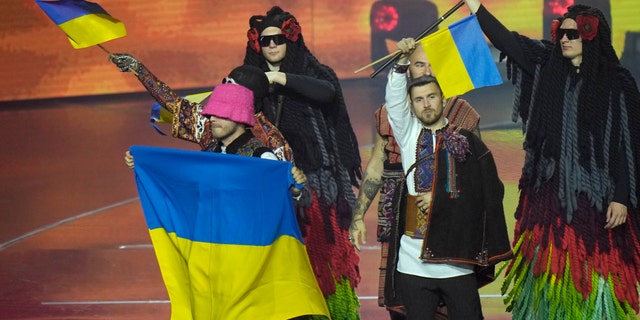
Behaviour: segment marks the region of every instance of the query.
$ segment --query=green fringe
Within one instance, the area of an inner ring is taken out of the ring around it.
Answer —
[[[339,282],[335,280],[336,290],[332,295],[326,298],[326,301],[332,320],[360,320],[359,312],[360,304],[356,292],[352,289],[348,278],[343,278]]]
[[[511,268],[505,276],[502,291],[508,312],[512,312],[512,319],[517,320],[543,319],[548,320],[566,320],[635,319],[635,311],[626,301],[623,305],[615,296],[614,288],[619,279],[609,274],[606,278],[594,272],[587,266],[572,266],[569,257],[565,257],[565,266],[562,275],[549,274],[551,258],[546,261],[546,269],[537,278],[533,274],[533,269],[538,257],[539,248],[536,248],[534,258],[530,263],[524,262],[522,255],[517,255],[512,262]],[[591,280],[592,289],[586,300],[574,285],[570,267],[581,268],[586,272],[591,272]],[[514,252],[519,252],[524,239],[529,236],[523,234],[514,247]]]

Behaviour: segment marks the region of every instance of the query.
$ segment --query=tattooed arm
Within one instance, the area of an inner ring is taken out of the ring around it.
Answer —
[[[365,214],[382,185],[383,164],[385,160],[385,155],[384,148],[387,142],[381,135],[377,134],[375,144],[372,151],[371,157],[367,165],[358,195],[350,229],[350,238],[356,249],[360,250],[360,243],[366,243],[366,227],[363,220]]]

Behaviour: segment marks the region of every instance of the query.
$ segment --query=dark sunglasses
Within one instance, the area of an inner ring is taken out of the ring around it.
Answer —
[[[272,41],[277,45],[285,44],[286,38],[284,34],[278,34],[276,35],[264,36],[260,36],[259,38],[259,42],[262,48],[263,47],[267,47],[269,46],[271,41]]]
[[[565,34],[566,34],[568,40],[572,40],[579,39],[580,37],[579,31],[576,29],[563,29],[559,28],[557,33],[558,37],[558,39],[562,39]]]

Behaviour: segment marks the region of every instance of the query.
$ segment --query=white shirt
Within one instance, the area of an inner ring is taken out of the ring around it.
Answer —
[[[416,151],[419,134],[423,127],[422,122],[416,117],[412,116],[407,91],[407,80],[405,74],[401,74],[391,71],[388,78],[385,96],[389,122],[392,128],[396,140],[400,148],[403,168],[405,174],[411,165],[416,162]],[[423,239],[415,239],[403,234],[401,239],[398,257],[397,271],[407,274],[430,278],[447,278],[465,275],[473,273],[472,265],[464,266],[440,263],[426,263],[419,258],[423,243]],[[407,176],[406,184],[410,195],[416,195],[414,169]]]

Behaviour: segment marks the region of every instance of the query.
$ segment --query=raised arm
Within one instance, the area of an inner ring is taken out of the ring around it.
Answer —
[[[532,75],[535,73],[535,66],[527,57],[521,46],[516,34],[515,34],[509,30],[482,5],[479,0],[465,0],[470,11],[475,14],[484,33],[495,47],[510,58],[526,72]]]
[[[121,72],[130,72],[135,74],[138,80],[142,83],[145,88],[160,105],[171,112],[174,115],[176,111],[176,106],[181,98],[167,85],[158,79],[154,74],[150,72],[148,68],[131,55],[126,53],[124,54],[112,54],[109,59],[119,68]]]
[[[205,125],[209,121],[199,115],[200,105],[189,101],[178,96],[170,87],[160,80],[145,66],[130,54],[112,54],[109,59],[119,68],[121,72],[132,72],[156,101],[173,115],[172,132],[172,136],[199,144],[203,150],[212,143],[212,137],[206,134]]]

